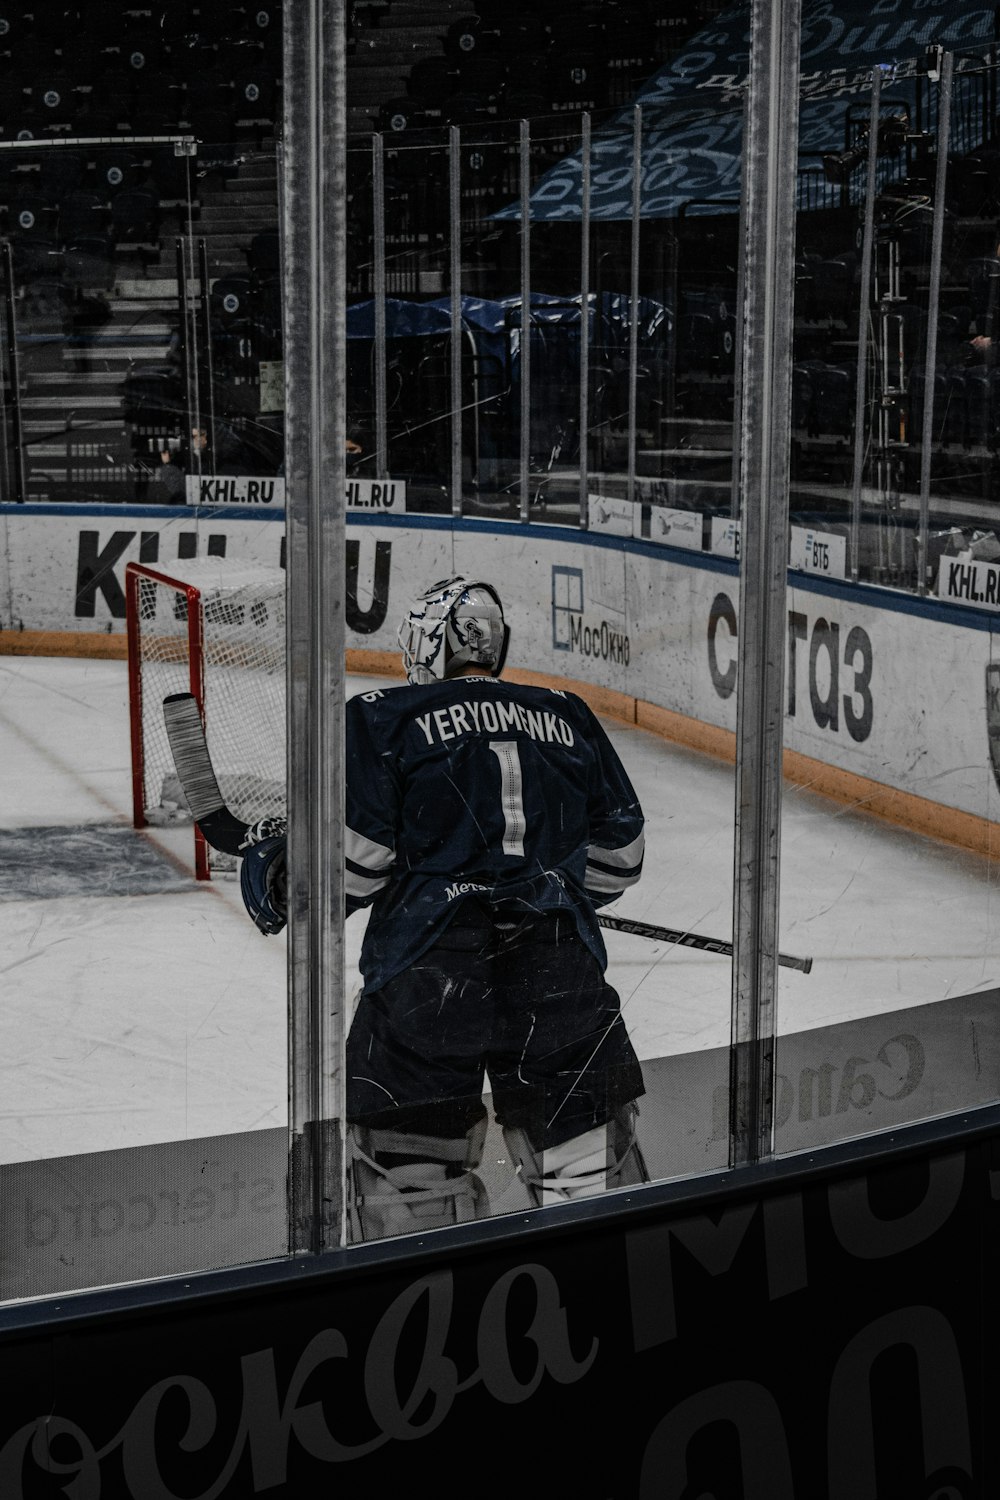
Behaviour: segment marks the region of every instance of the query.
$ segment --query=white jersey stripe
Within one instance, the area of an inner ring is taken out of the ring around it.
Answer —
[[[345,826],[345,857],[355,864],[378,870],[389,867],[395,858],[394,848],[383,845],[354,830],[349,826]]]
[[[614,849],[594,844],[588,846],[588,859],[598,861],[602,864],[616,868],[630,868],[641,865],[644,852],[644,832],[642,832],[628,845]]]
[[[639,873],[634,873],[630,875],[616,874],[611,874],[592,866],[588,866],[584,883],[587,890],[597,893],[606,894],[610,892],[620,892],[632,885],[636,884],[639,878]]]

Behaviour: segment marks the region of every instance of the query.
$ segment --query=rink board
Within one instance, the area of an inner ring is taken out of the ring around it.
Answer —
[[[395,660],[397,625],[412,594],[453,573],[485,574],[500,584],[512,632],[510,667],[608,694],[608,710],[714,753],[730,754],[736,719],[738,565],[732,560],[627,538],[550,526],[430,517],[349,516],[347,544],[348,648]],[[805,757],[799,779],[985,853],[991,851],[999,798],[990,766],[986,726],[986,666],[998,656],[994,635],[1000,616],[985,610],[792,572],[786,638],[786,744],[793,776],[796,756]],[[132,559],[167,566],[173,558],[207,553],[279,567],[284,561],[284,516],[149,507],[0,507],[5,544],[0,561],[0,651],[122,650],[125,564]],[[817,780],[816,766],[830,768],[829,785]]]
[[[276,1128],[0,1165],[0,1299],[27,1298],[279,1258],[287,1249],[286,1200],[287,1130]],[[969,1110],[995,1103],[1000,1066],[1000,990],[991,990],[780,1036],[776,1054],[775,1148],[779,1156],[812,1151],[858,1136],[889,1131],[947,1114],[959,1100]],[[650,1179],[657,1182],[726,1170],[729,1150],[730,1050],[719,1047],[642,1061],[645,1093],[640,1102],[638,1139]],[[491,1112],[480,1172],[493,1215],[520,1214],[530,1205]]]
[[[472,1492],[481,1500],[562,1493],[586,1500],[680,1500],[693,1495],[743,1495],[749,1500],[859,1500],[872,1495],[993,1497],[1000,1486],[996,1344],[1000,1312],[994,1269],[1000,1247],[997,1175],[1000,1111],[993,1108],[851,1146],[554,1209],[446,1232],[447,1258],[433,1236],[101,1292],[0,1309],[0,1363],[5,1393],[0,1429],[0,1483],[4,1496],[248,1497]]]

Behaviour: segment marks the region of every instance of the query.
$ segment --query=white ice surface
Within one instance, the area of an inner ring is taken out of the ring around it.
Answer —
[[[232,876],[203,885],[186,879],[167,893],[131,896],[100,895],[101,873],[75,863],[74,829],[82,825],[129,826],[130,794],[126,677],[123,663],[0,657],[0,831],[66,828],[57,895],[21,897],[7,870],[7,897],[0,896],[0,1161],[23,1160],[280,1125],[286,1118],[286,946],[284,937],[265,939],[248,923]],[[1000,984],[1000,939],[994,865],[909,834],[790,787],[783,812],[781,949],[815,959],[811,974],[780,969],[779,1028],[789,1032],[962,994]],[[651,734],[606,721],[648,815],[644,879],[615,908],[617,914],[725,939],[731,937],[733,768],[664,743]],[[610,981],[618,988],[635,1046],[643,1059],[722,1045],[729,1041],[730,959],[607,931]],[[191,831],[173,828],[144,834],[178,871],[191,872]],[[365,917],[360,913],[347,922],[348,987],[354,986]],[[349,692],[381,685],[373,679],[352,678]]]

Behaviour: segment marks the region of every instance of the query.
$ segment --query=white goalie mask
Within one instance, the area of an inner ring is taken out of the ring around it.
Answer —
[[[491,585],[459,576],[438,582],[418,597],[400,625],[398,637],[408,681],[415,685],[428,684],[448,678],[467,665],[481,666],[491,677],[500,675],[506,657],[509,635],[499,597]]]

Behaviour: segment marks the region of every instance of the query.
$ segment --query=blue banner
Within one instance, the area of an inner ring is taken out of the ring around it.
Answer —
[[[928,46],[939,45],[956,56],[956,74],[981,67],[994,38],[995,8],[966,0],[875,0],[874,5],[857,0],[804,0],[802,24],[800,146],[803,171],[819,172],[822,154],[845,148],[848,110],[856,121],[869,98],[873,69],[881,69],[885,111],[915,112],[917,82]],[[634,101],[642,106],[641,215],[647,218],[670,217],[687,210],[734,212],[739,199],[743,94],[749,68],[750,4],[742,4],[720,14],[689,41],[675,59],[647,82]],[[596,219],[628,219],[632,211],[633,108],[631,104],[593,132],[591,156],[591,214]],[[532,219],[548,220],[580,218],[582,161],[574,151],[542,176],[531,195]],[[517,220],[521,205],[512,203],[495,217]],[[978,141],[957,142],[960,150],[970,150]]]

